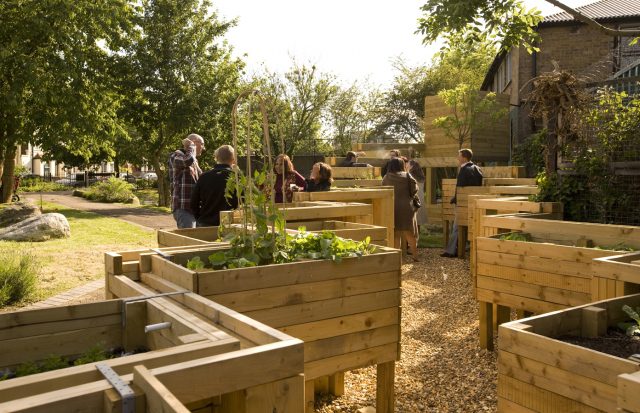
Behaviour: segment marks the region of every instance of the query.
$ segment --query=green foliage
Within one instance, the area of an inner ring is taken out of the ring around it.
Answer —
[[[97,343],[85,352],[73,362],[74,366],[82,365],[105,360],[110,358],[110,354],[105,348],[103,343]],[[63,368],[67,366],[65,366],[58,368]]]
[[[518,241],[525,242],[530,242],[531,240],[531,235],[527,233],[516,232],[512,232],[510,233],[504,234],[499,237],[500,240]]]
[[[21,180],[21,181],[19,190],[23,192],[42,192],[65,191],[70,189],[67,186],[54,182],[45,181],[38,177],[28,177]]]
[[[91,186],[84,192],[84,196],[88,199],[103,202],[119,202],[123,203],[130,202],[133,197],[133,190],[134,186],[122,180],[112,177],[104,181],[101,181]]]
[[[355,257],[366,255],[372,252],[373,248],[370,244],[370,238],[368,237],[363,241],[356,241],[342,238],[337,236],[332,231],[323,231],[320,233],[308,233],[301,227],[297,233],[287,241],[286,258],[290,261],[312,259],[329,259],[339,262],[344,258]]]
[[[453,89],[446,89],[439,92],[438,96],[443,100],[445,104],[451,108],[452,114],[450,115],[439,117],[432,121],[435,126],[443,129],[446,136],[456,141],[460,149],[471,141],[471,133],[474,128],[483,126],[486,121],[490,120],[496,120],[507,115],[506,109],[498,109],[500,107],[496,101],[496,94],[491,92],[483,96],[471,85],[466,83],[462,83]]]
[[[604,250],[621,251],[628,252],[632,252],[636,251],[636,249],[630,246],[625,244],[622,242],[613,245],[597,246],[593,247],[596,249]]]
[[[535,30],[535,26],[542,21],[543,17],[538,9],[526,9],[522,0],[485,0],[479,1],[457,0],[429,0],[421,7],[422,15],[418,20],[418,32],[424,36],[423,43],[431,43],[442,37],[461,37],[469,44],[480,41],[490,41],[506,49],[522,44],[528,51],[539,50],[534,46],[540,37]]]
[[[15,377],[21,377],[39,373],[41,372],[40,368],[36,363],[32,362],[27,362],[22,364],[17,367],[15,373]]]
[[[526,167],[531,176],[538,174],[544,171],[545,165],[545,147],[547,131],[544,129],[525,138],[523,142],[516,146],[513,153],[512,161],[514,165],[520,165]]]
[[[640,312],[640,308],[634,309],[627,305],[623,305],[622,309],[635,323],[619,323],[618,326],[625,331],[628,336],[640,335],[640,316],[638,313]]]
[[[37,274],[39,266],[34,256],[29,254],[17,254],[8,252],[0,254],[0,308],[20,302],[29,298],[34,291],[38,279]]]
[[[205,263],[201,260],[199,256],[197,256],[187,261],[186,267],[189,269],[194,271],[202,269],[205,267]]]

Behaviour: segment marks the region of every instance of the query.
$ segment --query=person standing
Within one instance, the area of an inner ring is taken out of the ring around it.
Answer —
[[[382,166],[381,171],[381,176],[383,177],[387,174],[388,166],[389,164],[392,159],[400,157],[400,150],[396,149],[392,149],[391,151],[390,149],[388,156],[389,156],[389,160]]]
[[[454,215],[455,213],[455,206],[457,203],[457,187],[476,186],[482,186],[483,176],[481,169],[476,165],[472,161],[473,154],[471,149],[460,149],[458,153],[457,160],[460,167],[457,177],[456,186],[456,191],[454,196],[449,202],[454,205]],[[441,255],[443,257],[453,257],[457,256],[458,240],[458,228],[456,220],[454,219],[452,230],[448,245],[445,250]]]
[[[416,212],[416,219],[418,227],[418,234],[420,234],[420,228],[427,224],[427,217],[425,205],[425,184],[426,178],[421,166],[417,161],[413,159],[409,161],[409,172],[413,178],[417,181],[418,187],[418,197],[421,202],[421,206]]]
[[[285,154],[279,154],[275,161],[274,170],[276,175],[276,179],[274,187],[275,193],[275,203],[282,203],[284,199],[283,193],[286,194],[286,202],[292,202],[293,192],[292,185],[295,185],[296,190],[303,191],[306,187],[306,182],[303,176],[295,170],[294,166],[290,158]]]
[[[414,261],[418,261],[417,250],[417,228],[416,215],[413,206],[413,197],[418,191],[418,186],[416,180],[407,172],[405,163],[402,158],[397,157],[389,160],[387,167],[387,172],[382,181],[382,186],[394,186],[394,231],[395,247],[399,249],[402,243],[408,243],[410,255]]]
[[[227,180],[231,178],[234,173],[232,169],[236,162],[234,148],[229,145],[223,145],[216,150],[215,154],[216,166],[202,175],[193,189],[190,202],[198,227],[219,226],[220,222],[220,211],[225,211],[237,208],[238,204],[238,200],[235,193],[229,198],[226,197],[226,190]]]
[[[195,185],[202,172],[198,164],[197,158],[205,148],[204,145],[204,139],[199,135],[195,134],[191,134],[182,141],[183,147],[170,154],[169,159],[169,176],[171,184],[172,204],[171,204],[173,216],[176,221],[178,228],[192,228],[196,226],[196,220],[193,214],[190,203],[192,192]]]

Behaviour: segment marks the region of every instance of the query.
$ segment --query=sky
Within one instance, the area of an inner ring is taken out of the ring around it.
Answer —
[[[411,65],[428,64],[439,48],[439,44],[427,46],[423,45],[420,36],[415,33],[420,12],[419,8],[425,1],[407,0],[322,0],[213,0],[214,6],[222,17],[227,19],[238,18],[237,26],[231,28],[226,37],[228,41],[234,48],[235,55],[242,56],[247,64],[248,74],[260,73],[263,67],[276,72],[284,72],[291,67],[292,58],[301,63],[313,63],[320,71],[332,73],[345,85],[355,82],[387,87],[393,82],[394,72],[391,61],[400,55]],[[538,7],[546,16],[560,10],[541,0],[525,0],[527,7]],[[566,0],[565,4],[573,7],[593,2],[588,0]]]

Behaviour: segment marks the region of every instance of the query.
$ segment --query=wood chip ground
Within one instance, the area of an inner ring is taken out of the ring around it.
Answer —
[[[472,290],[469,261],[456,258],[440,258],[440,249],[421,249],[419,255],[421,262],[403,265],[402,306],[402,350],[401,359],[396,365],[396,412],[495,412],[497,404],[496,397],[496,382],[497,378],[496,353],[480,349],[478,335],[478,305],[472,294]],[[371,367],[345,373],[345,394],[338,398],[322,397],[317,400],[316,413],[353,412],[367,406],[375,406],[376,367]]]

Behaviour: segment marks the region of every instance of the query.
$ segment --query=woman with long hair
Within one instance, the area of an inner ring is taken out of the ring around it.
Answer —
[[[331,167],[327,164],[322,162],[314,163],[311,173],[310,178],[307,182],[307,186],[306,191],[308,192],[325,191],[329,191],[333,181],[332,176],[332,171]]]
[[[409,166],[408,171],[413,178],[417,181],[418,185],[418,196],[421,202],[421,206],[416,212],[416,219],[418,227],[418,234],[420,234],[420,227],[427,224],[427,217],[425,205],[425,186],[426,178],[423,170],[420,164],[415,160],[411,159],[409,162]]]
[[[293,191],[301,191],[305,190],[307,184],[303,176],[296,171],[290,158],[285,154],[279,154],[275,160],[274,171],[276,175],[276,179],[274,187],[275,193],[275,202],[280,203],[284,202],[284,198],[283,194],[286,194],[286,202],[292,202]]]
[[[406,170],[406,166],[403,158],[392,158],[387,165],[387,172],[382,181],[382,186],[394,186],[394,231],[395,247],[400,248],[403,242],[408,244],[410,256],[414,261],[418,261],[417,248],[417,239],[418,231],[415,211],[413,205],[413,197],[418,193],[418,185],[416,181]]]

